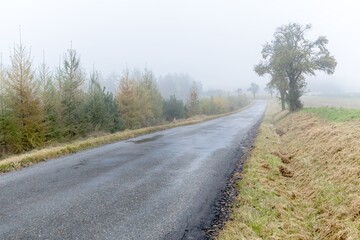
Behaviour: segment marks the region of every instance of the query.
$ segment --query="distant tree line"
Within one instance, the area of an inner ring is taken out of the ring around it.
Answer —
[[[201,82],[196,82],[190,75],[181,73],[175,73],[171,74],[169,73],[168,75],[162,76],[159,77],[158,82],[159,90],[162,96],[166,99],[174,95],[179,99],[180,99],[185,102],[187,101],[192,87],[195,84],[199,95],[202,95],[202,86]]]
[[[178,97],[175,93],[165,98],[162,97],[153,73],[149,69],[129,71],[125,70],[120,79],[118,90],[114,93],[109,92],[101,84],[101,74],[94,69],[89,75],[82,68],[80,58],[76,50],[70,49],[66,51],[59,66],[52,70],[44,61],[38,68],[34,67],[30,53],[21,42],[12,49],[10,56],[10,66],[5,67],[0,60],[0,157],[15,153],[19,153],[37,148],[56,142],[63,142],[86,136],[95,132],[111,133],[125,129],[134,129],[159,124],[176,119],[191,117],[198,114],[217,114],[232,111],[244,105],[247,100],[242,96],[214,97],[203,99],[199,99],[199,84],[192,82],[188,90],[186,101],[182,100],[183,96]]]

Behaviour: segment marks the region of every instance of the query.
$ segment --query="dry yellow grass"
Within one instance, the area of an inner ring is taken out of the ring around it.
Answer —
[[[154,132],[176,127],[190,125],[217,118],[229,115],[242,110],[243,110],[251,105],[245,107],[234,112],[229,113],[210,116],[202,115],[196,116],[189,119],[180,120],[167,124],[139,129],[135,130],[128,130],[112,134],[87,139],[83,140],[79,140],[74,142],[54,147],[49,147],[42,149],[38,150],[34,150],[30,152],[22,154],[11,156],[4,159],[0,160],[0,173],[8,172],[20,169],[34,164],[35,163],[48,160],[49,159],[77,152],[102,145],[112,143],[117,141],[124,140],[138,136],[148,134]]]
[[[243,179],[238,183],[239,195],[234,205],[232,217],[220,234],[218,239],[327,239],[331,240],[340,239],[360,239],[360,122],[329,122],[303,112],[288,115],[280,114],[270,107],[264,121],[261,125],[254,149],[244,168]]]

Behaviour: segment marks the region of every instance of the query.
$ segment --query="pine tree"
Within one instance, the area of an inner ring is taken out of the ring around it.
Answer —
[[[140,105],[141,105],[139,97],[137,83],[134,78],[130,78],[130,74],[128,69],[126,69],[123,74],[120,80],[119,91],[118,90],[117,100],[120,114],[122,118],[124,123],[124,127],[128,129],[133,129],[141,127],[142,123],[140,122],[142,121]]]
[[[172,121],[175,119],[181,119],[185,117],[185,106],[182,100],[178,99],[177,99],[175,95],[171,95],[169,99],[163,101],[163,108],[164,116],[167,121]]]
[[[131,76],[128,69],[125,71],[120,81],[119,92],[117,97],[120,114],[124,122],[126,128],[132,129],[142,127],[153,125],[161,121],[163,117],[162,98],[158,89],[156,83],[153,73],[146,69],[142,72],[135,70]]]
[[[105,96],[105,105],[110,116],[111,121],[109,122],[109,126],[107,126],[105,125],[106,130],[110,131],[111,132],[115,132],[123,129],[124,128],[123,123],[123,121],[118,111],[119,108],[116,100],[111,92],[107,92]]]
[[[39,95],[41,104],[44,114],[44,119],[46,130],[45,139],[47,141],[58,138],[58,127],[56,110],[56,106],[58,98],[58,93],[54,84],[53,79],[53,74],[45,62],[45,58],[43,56],[43,62],[38,69],[37,80],[39,88]]]
[[[96,131],[100,130],[113,132],[119,130],[121,127],[121,123],[119,115],[118,116],[117,106],[112,94],[112,93],[105,91],[105,87],[102,87],[99,81],[99,73],[95,71],[90,75],[90,82],[89,89],[87,93],[86,98],[85,108],[84,108],[87,119],[92,131],[94,130]]]
[[[188,115],[190,117],[194,116],[200,113],[200,105],[198,93],[198,89],[195,82],[194,82],[191,88],[189,96],[187,105]]]
[[[44,134],[45,130],[43,121],[44,121],[43,113],[41,107],[40,101],[36,95],[37,86],[34,80],[34,72],[32,68],[32,64],[29,53],[20,41],[19,45],[15,46],[11,55],[11,66],[8,72],[6,82],[6,99],[9,111],[5,114],[9,114],[7,123],[6,124],[7,140],[13,152],[19,152],[35,148],[44,144]]]
[[[141,101],[142,122],[142,126],[148,126],[153,125],[159,122],[163,118],[162,99],[161,95],[158,89],[155,78],[153,74],[149,69],[145,69],[140,80],[139,85],[139,97]]]
[[[59,70],[57,77],[59,85],[60,96],[61,102],[61,117],[63,136],[72,138],[79,134],[84,134],[84,128],[83,119],[81,115],[81,108],[83,103],[84,97],[83,86],[85,79],[85,75],[82,70],[80,64],[80,59],[77,55],[76,51],[70,48],[64,56],[63,65]]]

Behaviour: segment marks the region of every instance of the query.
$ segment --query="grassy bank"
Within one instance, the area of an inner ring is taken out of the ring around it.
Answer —
[[[234,112],[223,114],[218,115],[208,116],[203,115],[194,117],[190,119],[180,120],[168,124],[157,126],[150,127],[134,130],[128,130],[121,132],[110,134],[104,136],[91,138],[77,141],[70,143],[54,147],[50,147],[38,150],[35,150],[27,153],[11,156],[7,158],[0,160],[0,173],[10,172],[16,170],[35,164],[35,163],[45,161],[49,159],[74,153],[106,144],[112,143],[151,133],[176,127],[190,125],[206,121],[225,116],[230,115],[236,112],[243,110],[249,106],[249,105],[239,110]]]
[[[242,175],[242,180],[238,182],[239,195],[234,205],[231,219],[220,234],[218,239],[360,239],[360,121],[344,122],[343,117],[346,113],[342,111],[334,111],[330,108],[331,114],[324,114],[324,109],[312,109],[288,115],[279,112],[273,104],[268,108],[264,121],[261,125],[251,156],[245,165]]]

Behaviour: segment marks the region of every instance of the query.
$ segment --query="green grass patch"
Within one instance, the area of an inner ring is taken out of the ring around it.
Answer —
[[[320,107],[318,108],[306,108],[302,110],[302,111],[313,114],[323,119],[330,121],[335,121],[339,122],[348,121],[360,120],[360,110],[358,109],[349,109],[330,107]]]

